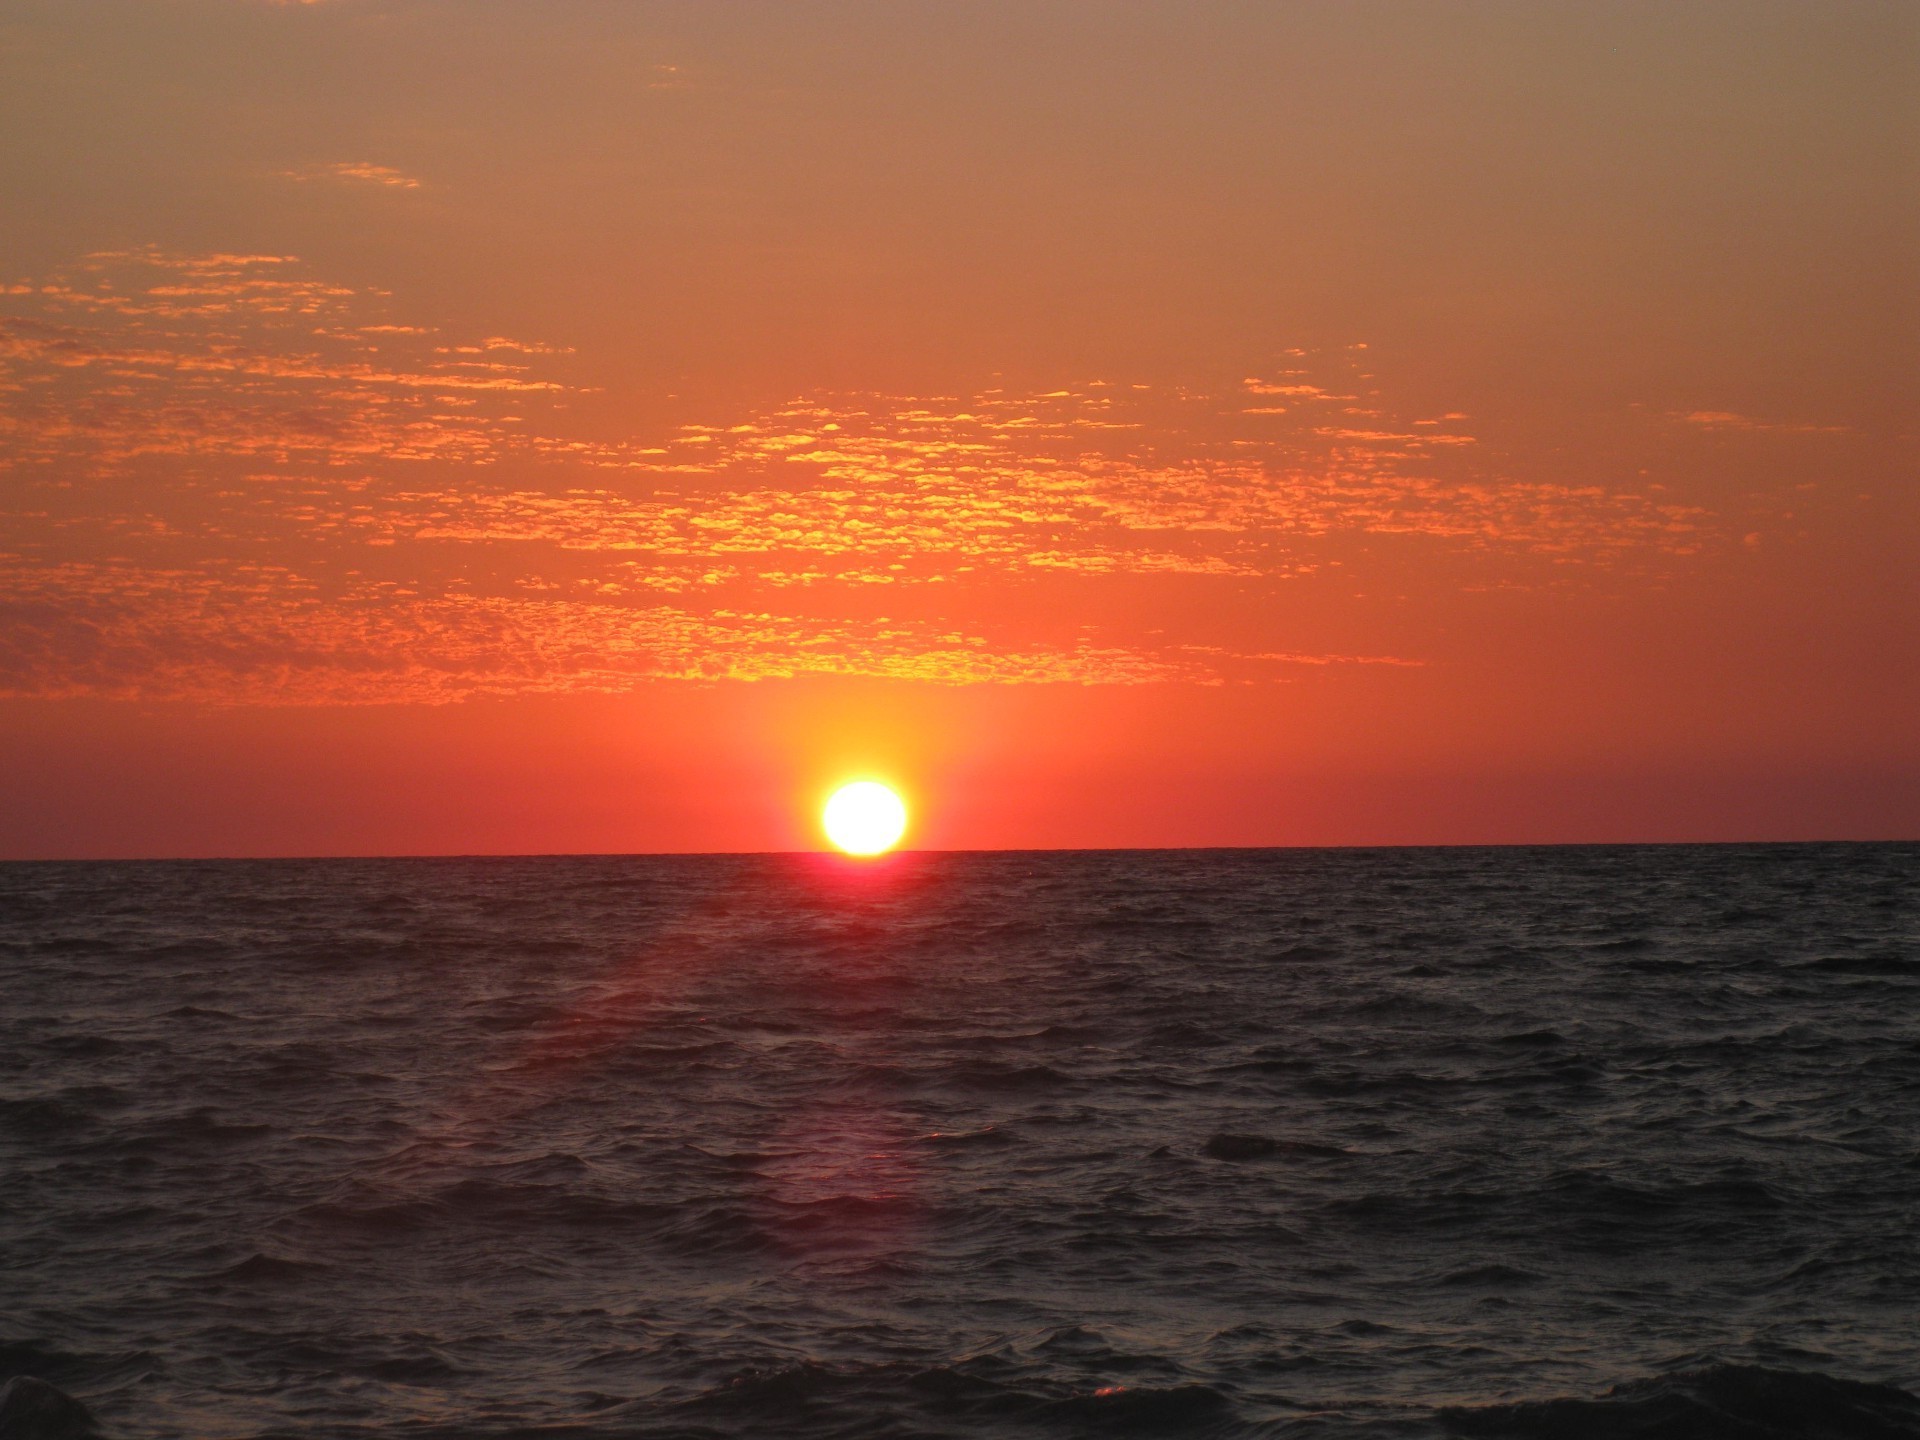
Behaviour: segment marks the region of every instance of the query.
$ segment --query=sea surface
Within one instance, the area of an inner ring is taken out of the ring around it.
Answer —
[[[1920,1233],[1920,846],[1869,845],[905,854],[868,864],[814,856],[354,860],[0,865],[0,1376],[36,1375],[76,1395],[116,1437],[758,1437],[1395,1436],[1920,1436]]]

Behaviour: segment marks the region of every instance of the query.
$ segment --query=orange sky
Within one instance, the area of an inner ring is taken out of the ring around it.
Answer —
[[[917,809],[911,844],[957,847],[1911,837],[1920,833],[1914,417],[1920,414],[1920,15],[1903,4],[809,3],[444,0],[19,0],[0,14],[0,853],[33,856],[759,849],[810,846],[824,789],[856,771],[893,778]]]

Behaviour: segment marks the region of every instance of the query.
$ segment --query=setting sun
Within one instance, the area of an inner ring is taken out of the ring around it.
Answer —
[[[859,781],[842,786],[827,800],[822,817],[823,827],[830,841],[841,850],[853,855],[873,855],[885,852],[897,844],[907,825],[907,812],[904,802],[890,787],[875,781]]]

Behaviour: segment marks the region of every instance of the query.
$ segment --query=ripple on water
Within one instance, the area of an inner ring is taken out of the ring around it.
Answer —
[[[6,1258],[0,1377],[34,1376],[73,1392],[125,1438],[263,1436],[1113,1436],[1920,1436],[1912,1329],[1920,1278],[1918,848],[1827,846],[900,856],[856,872],[814,856],[0,865],[0,1251]]]

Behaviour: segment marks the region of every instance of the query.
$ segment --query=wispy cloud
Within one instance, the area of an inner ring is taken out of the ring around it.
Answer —
[[[288,256],[228,254],[187,257],[144,251],[96,255],[77,271],[31,287],[0,314],[0,383],[13,398],[0,419],[6,447],[0,470],[68,462],[115,468],[140,456],[225,454],[342,464],[369,457],[487,459],[499,443],[500,417],[466,407],[462,399],[481,392],[517,397],[558,392],[566,386],[533,373],[527,358],[547,350],[494,337],[464,353],[446,353],[423,327],[386,323],[384,294],[314,280]]]
[[[1004,645],[952,625],[896,620],[841,621],[723,608],[701,613],[666,605],[633,606],[577,599],[413,594],[395,587],[369,586],[360,594],[323,599],[312,581],[281,567],[237,565],[152,571],[107,562],[28,567],[0,562],[0,695],[54,698],[82,696],[272,706],[448,703],[484,695],[623,692],[648,681],[747,682],[810,676],[861,676],[947,685],[1217,683],[1222,659],[1250,666],[1392,662],[1368,657],[1232,656],[1225,651],[1152,653],[1094,642],[1047,646]]]
[[[313,165],[280,172],[281,177],[298,181],[334,181],[397,189],[418,189],[421,184],[419,179],[394,167],[362,161],[344,161]]]
[[[1790,434],[1845,434],[1848,428],[1844,426],[1801,422],[1770,421],[1728,411],[1697,410],[1676,416],[1682,422],[1697,428],[1712,430],[1785,433]]]
[[[378,289],[327,282],[289,255],[135,252],[95,255],[69,273],[8,285],[0,296],[0,535],[0,689],[12,694],[99,694],[265,703],[435,702],[482,694],[618,689],[662,679],[714,681],[846,673],[954,684],[1264,682],[1354,665],[1411,666],[1421,657],[1318,652],[1276,622],[1259,642],[1226,644],[1203,617],[1227,618],[1274,588],[1337,574],[1432,586],[1450,565],[1477,583],[1528,589],[1584,574],[1675,565],[1719,539],[1714,517],[1654,493],[1501,473],[1456,413],[1406,420],[1349,351],[1288,354],[1284,371],[1207,391],[1119,379],[944,397],[822,392],[641,435],[584,430],[568,406],[586,390],[583,360],[563,344],[421,326]],[[1176,636],[1142,623],[1095,632],[1067,622],[1110,613],[1115,587],[1196,597],[1174,607],[1199,618]],[[1247,407],[1249,393],[1289,403]]]

